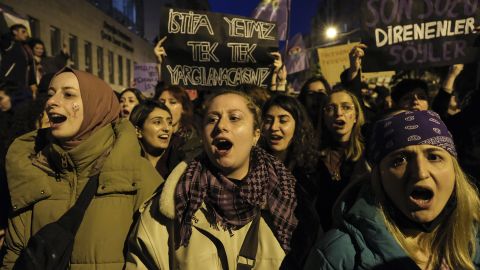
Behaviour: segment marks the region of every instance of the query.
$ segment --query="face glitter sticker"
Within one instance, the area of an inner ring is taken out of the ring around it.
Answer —
[[[80,105],[78,103],[74,102],[72,105],[72,109],[74,114],[74,117],[77,117],[77,113],[80,109]]]

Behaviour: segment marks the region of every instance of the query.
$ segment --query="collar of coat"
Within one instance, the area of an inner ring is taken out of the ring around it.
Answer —
[[[174,168],[167,178],[163,186],[160,196],[160,200],[159,204],[160,212],[166,217],[173,220],[175,217],[175,190],[178,183],[180,179],[187,167],[187,163],[184,161],[182,161]]]
[[[140,149],[134,128],[128,120],[123,120],[113,125],[108,125],[99,130],[75,149],[69,152],[65,152],[54,146],[49,148],[53,151],[44,158],[38,158],[36,145],[40,139],[36,137],[42,131],[35,131],[24,135],[15,140],[9,150],[6,161],[7,175],[13,210],[17,211],[44,199],[49,198],[53,193],[52,189],[53,181],[66,181],[63,177],[74,172],[79,177],[88,177],[94,166],[95,161],[110,147],[112,148],[109,155],[105,159],[100,174],[97,194],[129,193],[134,192],[142,186],[140,172],[146,160],[140,156]],[[67,158],[67,166],[62,166],[62,156]],[[60,166],[60,171],[55,170],[52,166]]]

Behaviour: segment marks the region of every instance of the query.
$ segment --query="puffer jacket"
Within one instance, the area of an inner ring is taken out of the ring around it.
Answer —
[[[174,222],[175,214],[174,193],[177,183],[187,166],[186,162],[181,162],[169,175],[161,192],[153,198],[140,209],[141,215],[128,240],[127,270],[137,269],[141,270],[178,269],[186,270],[195,269],[224,269],[223,265],[229,269],[235,270],[238,255],[244,239],[252,222],[235,231],[231,234],[219,226],[212,226],[205,204],[194,214],[198,221],[192,223],[192,234],[187,247],[182,246],[175,251],[174,247],[173,238],[175,234]],[[285,256],[284,252],[262,215],[260,219],[258,235],[258,247],[255,264],[252,269],[259,270],[279,269]],[[221,255],[217,246],[219,242],[223,247],[226,257]]]
[[[338,228],[328,231],[323,238],[318,240],[311,252],[305,265],[305,270],[333,270],[372,269],[400,270],[401,269],[420,269],[395,240],[391,233],[387,229],[384,220],[374,202],[373,193],[368,185],[364,185],[350,189],[349,195],[343,198],[340,204],[340,216],[341,223]],[[476,253],[474,259],[475,268],[480,270],[480,255],[479,246],[480,240],[477,234],[477,244]]]
[[[12,269],[14,263],[32,235],[45,225],[57,220],[74,204],[90,176],[97,171],[97,160],[103,160],[103,165],[100,170],[98,189],[86,212],[75,238],[70,269],[75,270],[99,270],[122,269],[125,263],[124,253],[125,243],[137,210],[154,192],[163,180],[149,162],[141,156],[134,128],[127,119],[112,125],[108,125],[98,130],[74,149],[65,151],[57,145],[48,143],[45,136],[48,130],[34,131],[18,138],[9,149],[6,166],[13,210],[13,216],[9,217],[6,239],[7,253],[0,269]],[[40,150],[44,155],[39,155]]]

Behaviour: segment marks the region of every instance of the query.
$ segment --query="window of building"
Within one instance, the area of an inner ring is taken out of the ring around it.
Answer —
[[[123,57],[119,55],[118,56],[118,84],[120,85],[124,85],[123,67]]]
[[[85,42],[84,46],[85,58],[85,71],[92,73],[92,46],[90,42],[86,41]]]
[[[97,47],[97,74],[99,78],[104,79],[104,65],[103,52],[103,48],[101,47]]]
[[[70,59],[72,62],[71,68],[78,69],[78,40],[76,36],[70,34],[69,39],[70,58]]]
[[[130,59],[126,59],[126,71],[127,81],[127,85],[130,86],[132,85],[131,72],[131,61]]]
[[[30,28],[31,32],[31,36],[36,38],[40,38],[40,28],[38,19],[34,18],[35,17],[28,16],[29,20]]]
[[[61,43],[61,36],[60,29],[56,27],[52,26],[50,26],[50,31],[51,53],[52,55],[56,55],[60,53],[62,44]]]
[[[109,77],[109,81],[110,83],[114,83],[114,55],[112,51],[109,51],[108,54],[108,65]]]

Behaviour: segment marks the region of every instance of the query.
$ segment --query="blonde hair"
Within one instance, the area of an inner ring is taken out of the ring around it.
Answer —
[[[443,262],[451,269],[466,269],[473,270],[475,269],[472,259],[475,254],[477,226],[480,218],[479,212],[480,206],[480,202],[477,191],[461,168],[457,160],[452,157],[453,166],[455,174],[455,186],[454,190],[457,202],[456,207],[446,221],[445,219],[432,233],[421,233],[418,244],[413,244],[406,241],[406,236],[398,227],[385,206],[386,202],[386,195],[382,188],[379,170],[379,165],[372,171],[371,184],[376,196],[379,208],[384,218],[386,226],[389,231],[400,245],[414,261],[424,263],[415,256],[416,251],[425,248],[430,251],[429,258],[426,263],[434,269],[439,269]]]
[[[365,148],[363,140],[362,131],[362,127],[365,123],[365,119],[363,111],[359,102],[355,95],[347,90],[341,88],[338,90],[336,90],[329,95],[329,98],[332,94],[339,93],[345,93],[351,98],[355,108],[356,116],[356,122],[353,127],[352,130],[349,141],[348,146],[345,152],[346,160],[357,161],[362,157]]]

